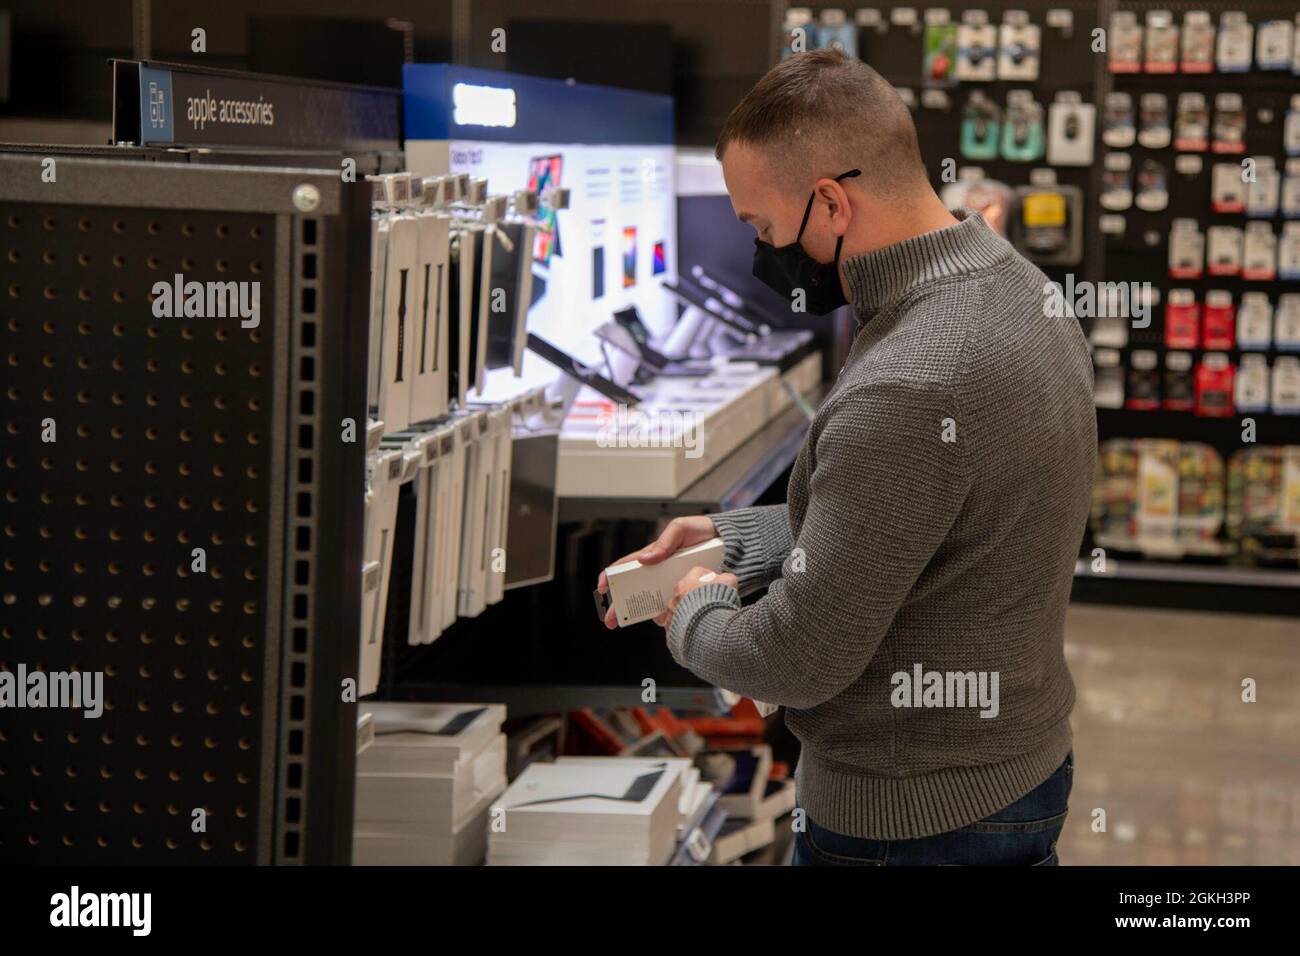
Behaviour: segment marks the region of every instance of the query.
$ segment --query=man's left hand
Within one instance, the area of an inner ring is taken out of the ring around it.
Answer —
[[[739,587],[738,580],[734,574],[715,572],[697,565],[680,579],[669,602],[667,611],[657,616],[654,620],[666,630],[670,627],[673,613],[680,600],[691,591],[706,584],[717,583],[723,584],[738,591]]]

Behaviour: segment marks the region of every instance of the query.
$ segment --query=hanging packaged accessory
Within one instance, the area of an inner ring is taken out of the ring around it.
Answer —
[[[1288,281],[1300,280],[1300,221],[1291,220],[1284,223],[1280,241],[1277,248],[1277,278]]]
[[[1209,117],[1207,104],[1203,94],[1192,92],[1187,92],[1179,94],[1173,141],[1175,150],[1187,152],[1201,152],[1207,150],[1209,143]]]
[[[1176,288],[1169,290],[1166,302],[1165,315],[1165,344],[1169,349],[1194,349],[1199,347],[1200,321],[1200,308],[1192,289]]]
[[[1126,149],[1134,145],[1136,133],[1134,108],[1132,98],[1128,93],[1113,92],[1106,95],[1103,119],[1102,141],[1104,145],[1117,149]]]
[[[966,158],[981,160],[995,159],[998,155],[1001,131],[1001,111],[997,105],[981,92],[975,90],[967,101],[963,116],[960,145],[961,154]]]
[[[1215,99],[1212,151],[1216,153],[1239,154],[1245,152],[1246,113],[1242,97],[1239,93],[1218,93]]]
[[[850,22],[845,10],[832,8],[821,10],[817,27],[817,48],[837,50],[852,58],[858,58],[858,35],[857,26]]]
[[[962,21],[958,29],[957,39],[958,53],[956,79],[963,82],[994,81],[997,75],[998,47],[997,27],[989,23],[986,10],[970,9],[962,12]]]
[[[1242,260],[1242,278],[1251,281],[1273,281],[1277,276],[1277,238],[1270,222],[1251,222],[1246,225],[1244,233]]]
[[[1211,207],[1214,212],[1231,214],[1245,212],[1245,199],[1247,185],[1243,181],[1241,165],[1233,163],[1216,163],[1212,166],[1211,183]]]
[[[1108,68],[1113,73],[1137,73],[1141,71],[1143,51],[1143,31],[1135,13],[1131,11],[1116,11],[1111,16],[1108,33]]]
[[[1238,412],[1247,413],[1263,413],[1268,411],[1270,406],[1270,373],[1267,357],[1257,354],[1242,355],[1235,381],[1235,404]]]
[[[1007,103],[1002,130],[1002,155],[1005,160],[1020,162],[1034,162],[1042,158],[1044,151],[1043,114],[1041,105],[1034,100],[1030,90],[1010,90],[1007,95]]]
[[[1196,415],[1204,417],[1231,417],[1234,413],[1233,399],[1234,395],[1234,369],[1227,355],[1221,352],[1208,352],[1202,359],[1196,373]]]
[[[1096,111],[1093,104],[1084,102],[1077,91],[1063,91],[1058,93],[1049,110],[1049,132],[1047,148],[1047,162],[1055,166],[1090,166],[1094,158]]]
[[[1293,356],[1284,356],[1276,359],[1273,365],[1271,387],[1271,409],[1274,414],[1283,415],[1300,415],[1300,358]]]
[[[1125,407],[1131,410],[1150,411],[1159,409],[1161,404],[1161,380],[1157,352],[1146,349],[1138,349],[1131,352]]]
[[[1267,71],[1290,70],[1293,56],[1294,25],[1292,21],[1283,19],[1274,19],[1260,22],[1256,30],[1255,65],[1257,69]]]
[[[1008,10],[1004,14],[999,33],[998,79],[1006,81],[1036,81],[1039,75],[1041,36],[1040,26],[1030,22],[1028,12],[1019,10]]]
[[[948,10],[943,8],[932,8],[925,11],[925,31],[923,41],[924,54],[922,72],[923,84],[932,87],[946,87],[955,84],[958,54],[958,28],[950,19]]]
[[[1274,338],[1274,346],[1276,350],[1284,352],[1300,352],[1300,293],[1284,293],[1279,296],[1275,313]]]
[[[1057,185],[1051,169],[1035,169],[1030,176],[1033,185],[1017,188],[1018,211],[1012,236],[1012,243],[1030,260],[1043,265],[1075,265],[1082,259],[1082,192],[1077,187]]]
[[[1206,293],[1204,312],[1204,324],[1201,347],[1205,349],[1228,350],[1235,347],[1235,308],[1231,292],[1220,289],[1213,289]]]
[[[1268,350],[1272,343],[1272,328],[1273,312],[1271,303],[1267,294],[1262,292],[1253,291],[1243,293],[1237,321],[1237,341],[1239,349],[1248,350]]]
[[[1145,72],[1153,74],[1165,74],[1177,72],[1179,60],[1179,28],[1170,12],[1165,10],[1153,10],[1146,13],[1145,40]]]
[[[1216,46],[1216,62],[1219,72],[1248,72],[1251,67],[1254,30],[1245,13],[1238,11],[1227,11],[1221,14]]]
[[[1196,219],[1181,218],[1173,220],[1170,230],[1169,241],[1169,272],[1171,277],[1180,279],[1199,278],[1204,270],[1205,238]]]
[[[1094,372],[1094,402],[1097,407],[1114,409],[1124,407],[1124,377],[1120,362],[1121,356],[1118,350],[1107,348],[1099,348],[1093,352]]]
[[[1102,185],[1099,202],[1103,208],[1113,212],[1128,210],[1133,202],[1133,192],[1131,180],[1131,157],[1128,153],[1112,152],[1104,155]]]
[[[1149,149],[1162,149],[1169,146],[1172,136],[1168,98],[1162,93],[1145,93],[1140,97],[1139,126],[1137,140],[1140,145]]]
[[[1288,111],[1285,118],[1283,133],[1283,149],[1287,156],[1300,156],[1300,93],[1291,97]]]
[[[1285,172],[1280,191],[1280,206],[1284,217],[1291,218],[1300,218],[1300,158],[1291,158],[1286,161]]]
[[[1212,72],[1214,67],[1215,26],[1210,15],[1207,11],[1188,11],[1183,18],[1181,41],[1181,57],[1180,68],[1182,73],[1201,74]]]
[[[1278,203],[1282,193],[1282,174],[1278,172],[1278,166],[1271,156],[1255,156],[1255,179],[1248,183],[1245,193],[1245,214],[1253,219],[1271,219],[1278,214]]]
[[[798,52],[804,52],[818,48],[818,29],[813,20],[813,14],[810,8],[802,7],[790,7],[786,11],[781,28],[781,58],[784,59]]]
[[[1163,210],[1168,206],[1169,196],[1167,171],[1163,164],[1149,158],[1143,160],[1136,176],[1137,190],[1134,201],[1136,206],[1143,211],[1151,212]]]
[[[1241,273],[1243,231],[1236,226],[1213,225],[1206,229],[1206,273],[1212,276],[1233,276]]]
[[[1193,354],[1185,351],[1171,351],[1166,354],[1164,374],[1162,408],[1171,411],[1192,411],[1195,405],[1195,381],[1193,371],[1194,363]]]

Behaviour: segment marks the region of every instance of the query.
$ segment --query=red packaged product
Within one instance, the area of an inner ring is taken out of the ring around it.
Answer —
[[[1231,417],[1234,413],[1233,399],[1234,377],[1234,369],[1226,354],[1216,352],[1206,354],[1197,369],[1196,378],[1196,415],[1206,417]]]
[[[1171,289],[1168,294],[1165,312],[1165,343],[1167,347],[1175,349],[1196,349],[1199,345],[1200,317],[1200,309],[1192,289]]]
[[[1235,309],[1231,293],[1223,290],[1212,290],[1207,293],[1204,311],[1204,330],[1202,338],[1203,348],[1208,349],[1224,350],[1235,348]]]

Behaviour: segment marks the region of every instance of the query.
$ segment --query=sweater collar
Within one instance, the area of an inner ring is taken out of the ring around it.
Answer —
[[[860,324],[866,322],[879,311],[896,303],[917,287],[946,277],[970,273],[993,266],[1009,254],[1010,245],[989,227],[979,213],[957,208],[951,212],[959,221],[954,225],[916,235],[900,242],[844,260],[843,266],[849,289],[849,297]]]

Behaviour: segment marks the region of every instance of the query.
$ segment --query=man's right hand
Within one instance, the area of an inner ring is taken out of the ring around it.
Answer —
[[[634,560],[646,565],[659,563],[677,551],[710,540],[717,535],[714,524],[707,515],[674,518],[667,524],[658,538],[644,549],[625,556],[613,562],[610,566]],[[617,627],[617,618],[612,606],[604,618],[605,627],[612,629]],[[598,589],[602,594],[608,591],[607,575],[602,569],[598,583]]]

